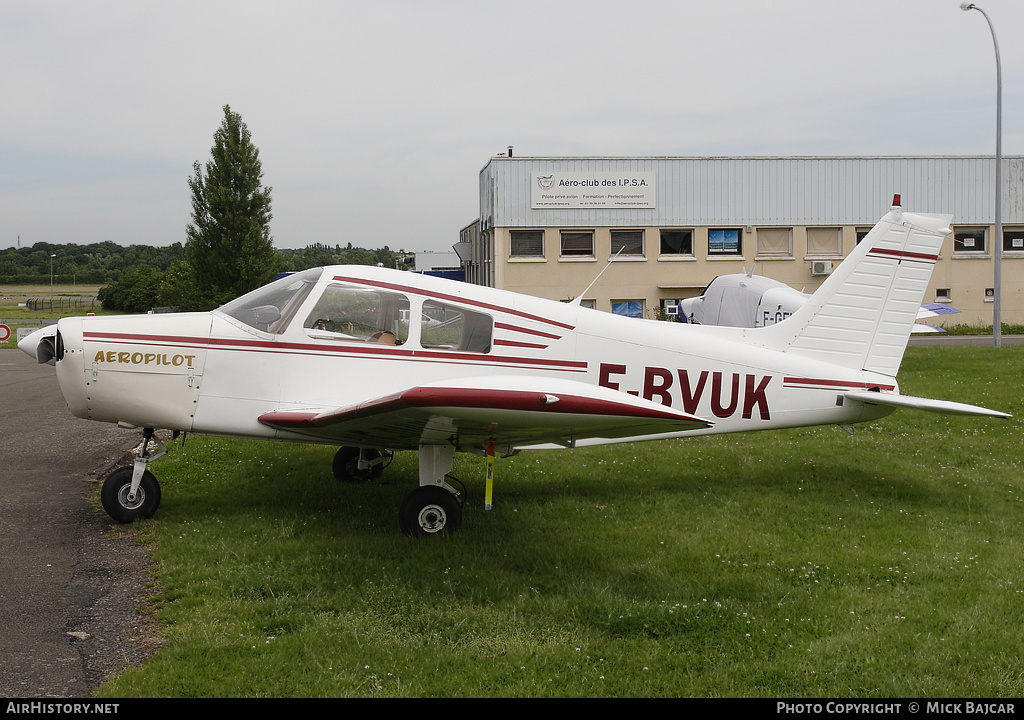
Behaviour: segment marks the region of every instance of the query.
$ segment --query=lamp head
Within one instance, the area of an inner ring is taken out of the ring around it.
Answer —
[[[975,8],[975,4],[967,2],[962,2],[960,5],[960,9],[964,11],[968,11]]]

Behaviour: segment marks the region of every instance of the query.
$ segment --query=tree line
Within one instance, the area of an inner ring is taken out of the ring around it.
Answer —
[[[117,279],[126,272],[134,268],[149,267],[163,273],[185,258],[182,243],[176,243],[168,247],[156,247],[140,245],[123,246],[108,241],[90,245],[39,243],[23,248],[9,248],[0,250],[0,284],[50,284],[51,256],[54,281],[63,284],[103,284]]]
[[[214,134],[211,158],[205,165],[196,162],[188,182],[192,198],[192,221],[186,229],[186,242],[164,247],[133,245],[126,247],[109,242],[87,245],[36,243],[30,248],[11,248],[0,251],[0,284],[48,284],[51,280],[63,284],[104,284],[97,296],[105,309],[121,312],[145,312],[160,305],[184,311],[208,310],[269,282],[281,273],[334,264],[381,265],[394,268],[407,254],[387,248],[369,249],[317,243],[300,250],[275,250],[270,234],[271,188],[263,185],[259,153],[242,118],[225,104],[223,121]]]
[[[165,273],[154,267],[141,267],[127,271],[101,288],[97,296],[104,309],[128,313],[145,312],[153,308],[166,307],[178,310],[200,310],[212,308],[248,290],[230,291],[206,301],[198,298],[186,262],[171,266]],[[396,260],[400,255],[386,247],[374,250],[352,247],[339,245],[332,249],[314,245],[301,250],[277,250],[266,266],[274,269],[267,276],[268,281],[280,273],[298,271],[318,266],[340,264],[373,265],[381,264],[387,267],[395,267]],[[264,283],[257,283],[252,289]]]
[[[177,266],[184,261],[184,246],[179,242],[167,247],[137,245],[123,246],[108,241],[89,245],[38,243],[29,248],[9,248],[0,250],[0,285],[49,285],[51,254],[53,258],[53,277],[56,284],[102,285],[101,294],[105,309],[121,312],[144,312],[159,306],[179,306],[171,291],[171,284],[180,281],[181,271]],[[318,242],[302,249],[276,249],[272,264],[276,274],[332,264],[377,265],[394,268],[406,253],[388,248],[370,249],[355,247],[351,244],[330,246]],[[161,294],[161,287],[166,280],[169,284]]]
[[[53,254],[53,278],[59,284],[103,285],[114,282],[130,271],[149,267],[162,275],[184,260],[184,248],[180,242],[166,247],[139,245],[122,246],[109,241],[89,245],[38,243],[28,248],[12,248],[0,249],[0,285],[48,285],[50,281],[50,258]],[[383,265],[391,268],[405,253],[401,251],[393,251],[388,248],[370,249],[355,247],[350,243],[331,247],[317,242],[302,249],[276,249],[275,267],[279,265],[286,271],[296,271],[328,264]]]

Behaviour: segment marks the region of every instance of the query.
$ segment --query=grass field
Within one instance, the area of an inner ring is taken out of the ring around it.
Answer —
[[[163,504],[155,517],[129,530],[152,550],[156,595],[144,611],[156,614],[164,644],[150,661],[111,680],[98,693],[108,697],[443,696],[1019,697],[1024,694],[1022,524],[1024,512],[1021,429],[1024,348],[910,348],[900,377],[904,392],[982,404],[1016,414],[1009,422],[902,411],[851,434],[833,427],[534,453],[498,460],[494,510],[483,511],[483,460],[459,455],[454,473],[470,487],[463,528],[454,536],[420,540],[404,537],[397,529],[397,506],[416,483],[416,454],[400,452],[379,483],[340,485],[330,475],[331,448],[191,437],[152,467],[163,487]]]

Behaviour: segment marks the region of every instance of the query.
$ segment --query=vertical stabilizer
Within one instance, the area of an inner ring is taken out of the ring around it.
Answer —
[[[905,213],[895,204],[891,211],[879,221],[859,245],[835,270],[802,308],[787,321],[771,328],[779,333],[775,340],[787,346],[786,351],[853,369],[873,371],[891,376],[896,375],[944,239],[950,232],[951,215],[932,215]]]

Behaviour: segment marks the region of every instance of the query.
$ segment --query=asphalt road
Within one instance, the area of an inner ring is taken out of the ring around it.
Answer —
[[[983,347],[994,347],[994,341],[992,335],[980,336],[962,336],[929,333],[925,334],[912,335],[909,344],[913,346],[960,346]],[[1024,335],[1011,335],[1001,334],[1000,339],[1001,346],[1012,346],[1024,344]]]
[[[141,441],[141,433],[72,417],[66,408],[52,366],[39,365],[19,350],[0,350],[0,591],[0,698],[85,698],[107,675],[148,656],[152,637],[135,613],[147,592],[146,556],[127,533],[90,502],[91,493],[110,468],[126,459],[124,454]]]

